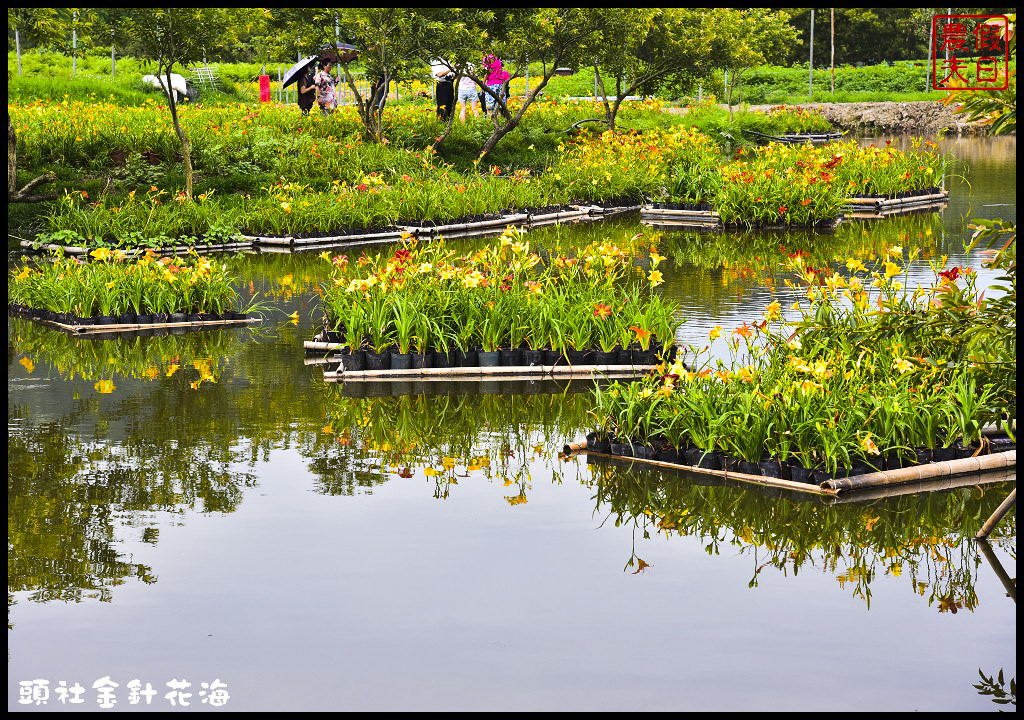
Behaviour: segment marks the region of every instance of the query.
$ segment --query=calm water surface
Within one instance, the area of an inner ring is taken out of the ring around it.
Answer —
[[[968,539],[1016,483],[1015,473],[999,485],[849,503],[711,482],[707,478],[560,459],[558,448],[588,431],[589,385],[509,383],[326,385],[317,366],[304,364],[301,344],[315,329],[320,261],[314,256],[261,255],[240,263],[244,291],[270,297],[270,319],[259,328],[113,340],[75,339],[15,317],[8,328],[9,501],[9,709],[97,709],[94,682],[108,675],[117,684],[117,709],[171,710],[168,681],[186,679],[192,709],[203,709],[200,683],[225,682],[232,710],[722,709],[989,710],[999,707],[978,693],[979,672],[1016,677],[1015,592],[999,578],[1015,576],[1015,517],[1005,518],[988,548]],[[664,234],[666,292],[680,301],[685,319],[678,340],[703,346],[714,324],[728,328],[756,319],[766,303],[799,299],[782,281],[780,248],[809,250],[818,263],[878,255],[895,244],[918,253],[908,283],[932,281],[927,261],[945,255],[991,282],[980,252],[965,258],[966,217],[1015,217],[1015,140],[943,140],[960,161],[944,212],[841,225],[834,235],[713,236],[674,232]],[[652,232],[630,220],[529,233],[531,241],[548,248]],[[84,705],[19,705],[19,682],[38,679],[84,686]],[[136,678],[158,691],[150,706],[129,706],[125,684]]]

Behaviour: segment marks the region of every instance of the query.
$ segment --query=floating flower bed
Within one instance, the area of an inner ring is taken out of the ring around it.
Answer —
[[[935,187],[948,167],[949,159],[936,151],[935,143],[917,141],[908,153],[890,146],[861,148],[852,142],[821,147],[774,144],[755,149],[750,155],[721,166],[709,165],[708,159],[676,167],[662,202],[645,207],[641,214],[645,220],[668,220],[675,223],[713,226],[718,222],[723,228],[834,227],[846,207],[868,205],[876,209],[930,202],[947,198],[947,194]]]
[[[663,259],[654,248],[636,255],[637,247],[621,247],[609,242],[591,244],[574,257],[540,255],[532,251],[519,230],[507,229],[498,244],[460,257],[440,243],[407,243],[392,256],[371,260],[363,256],[351,264],[346,256],[323,256],[333,266],[333,277],[324,291],[325,331],[318,340],[336,345],[344,371],[371,371],[443,368],[579,365],[654,365],[658,359],[670,356],[678,322],[676,306],[651,290],[664,281],[657,266]],[[639,259],[651,265],[648,271],[636,264]]]
[[[85,262],[57,253],[51,261],[9,272],[8,285],[9,312],[30,317],[73,329],[95,326],[105,330],[130,328],[144,325],[234,323],[251,321],[251,315],[237,310],[238,296],[232,285],[232,278],[222,264],[194,254],[186,257],[159,257],[151,251],[132,261],[123,251],[102,248],[92,251],[93,261]]]
[[[937,286],[907,294],[897,278],[903,273],[901,248],[892,248],[877,272],[849,277],[806,265],[799,253],[791,261],[806,285],[810,308],[798,307],[802,319],[785,325],[778,302],[767,307],[761,321],[734,329],[729,342],[733,362],[725,364],[698,353],[696,371],[668,362],[644,383],[611,386],[597,391],[598,413],[604,427],[589,437],[587,446],[598,451],[703,468],[817,483],[867,473],[971,456],[1015,447],[1015,381],[998,369],[1015,357],[989,354],[982,365],[970,358],[957,336],[972,337],[970,326],[942,320],[958,318],[971,323],[970,307],[981,307],[971,270],[936,270]],[[1007,431],[1003,440],[984,439],[980,428],[995,421]],[[873,310],[868,291],[879,293],[879,311]],[[866,272],[860,261],[850,260],[850,271]],[[709,334],[712,341],[725,332],[718,326]],[[956,285],[963,277],[967,288]]]

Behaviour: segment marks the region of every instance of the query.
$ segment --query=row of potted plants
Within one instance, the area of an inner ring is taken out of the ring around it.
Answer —
[[[361,257],[351,264],[346,256],[322,255],[332,268],[332,276],[323,289],[325,339],[343,345],[342,361],[346,369],[396,369],[435,366],[550,365],[559,361],[600,364],[634,363],[651,365],[657,356],[672,346],[678,322],[676,305],[652,290],[664,281],[657,266],[664,258],[655,251],[635,244],[591,243],[572,257],[534,252],[521,232],[509,227],[497,243],[460,256],[441,242],[426,243],[407,242],[391,256]]]
[[[845,204],[851,197],[891,197],[935,192],[950,164],[948,156],[938,152],[934,142],[915,140],[910,151],[901,151],[892,145],[860,147],[852,141],[821,146],[772,144],[754,150],[724,165],[709,157],[675,166],[670,183],[666,186],[662,206],[680,209],[711,210],[717,212],[726,226],[759,227],[776,225],[809,227],[834,221],[841,215]]]
[[[135,259],[127,259],[122,251],[101,248],[91,252],[92,260],[87,262],[57,253],[45,261],[31,265],[27,263],[8,274],[9,311],[65,324],[87,325],[186,322],[221,319],[243,319],[247,313],[238,311],[239,294],[232,286],[233,278],[222,263],[193,254],[183,257],[160,257],[150,251]]]
[[[808,307],[798,306],[799,318],[786,324],[777,301],[768,307],[760,321],[734,329],[729,341],[731,363],[713,362],[707,350],[696,354],[697,370],[670,363],[642,383],[596,390],[601,429],[587,438],[594,449],[703,467],[817,482],[830,478],[965,456],[986,450],[992,443],[982,442],[981,427],[994,421],[1005,425],[1008,438],[995,444],[1014,443],[1015,388],[1002,385],[972,363],[957,357],[950,342],[918,332],[912,318],[923,314],[948,315],[949,296],[959,297],[958,278],[973,284],[972,273],[936,269],[937,285],[908,295],[899,279],[902,248],[893,248],[878,270],[869,274],[859,261],[851,260],[852,277],[803,265],[801,255],[790,260],[807,286]],[[878,294],[879,311],[869,300],[869,292]],[[711,331],[711,340],[725,332],[718,326]],[[913,304],[913,313],[904,312],[907,303]]]

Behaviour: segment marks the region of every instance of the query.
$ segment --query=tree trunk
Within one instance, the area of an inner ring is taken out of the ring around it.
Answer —
[[[174,129],[181,143],[186,182],[185,193],[186,198],[191,201],[193,196],[193,169],[191,160],[190,143],[180,124],[177,112],[177,104],[175,100],[175,91],[171,85],[171,70],[173,63],[167,66],[165,71],[166,83],[165,91],[169,104]]]
[[[8,120],[8,188],[9,194],[15,190],[17,181],[16,172],[16,133],[11,119],[9,115]]]
[[[599,71],[598,65],[595,61],[593,65],[596,79],[596,85],[601,94],[601,97],[605,112],[605,119],[606,125],[610,130],[614,131],[615,127],[615,112],[610,105],[607,97],[607,93],[604,80]],[[619,79],[617,76],[617,83]]]
[[[550,79],[558,65],[560,58],[556,57],[553,61],[550,71],[548,71],[545,64],[545,72],[540,83],[532,92],[528,92],[519,111],[515,116],[509,115],[505,125],[497,126],[482,147],[476,162],[482,161],[503,137],[517,127],[525,113],[535,100],[537,96],[546,85]]]

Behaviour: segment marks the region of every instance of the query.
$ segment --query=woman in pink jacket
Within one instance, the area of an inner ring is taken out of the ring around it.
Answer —
[[[488,72],[485,82],[489,89],[493,91],[496,95],[500,95],[503,91],[503,85],[510,78],[510,74],[504,70],[501,60],[491,53],[484,57],[484,67]],[[489,94],[485,94],[486,108],[488,112],[494,108],[494,98]]]

